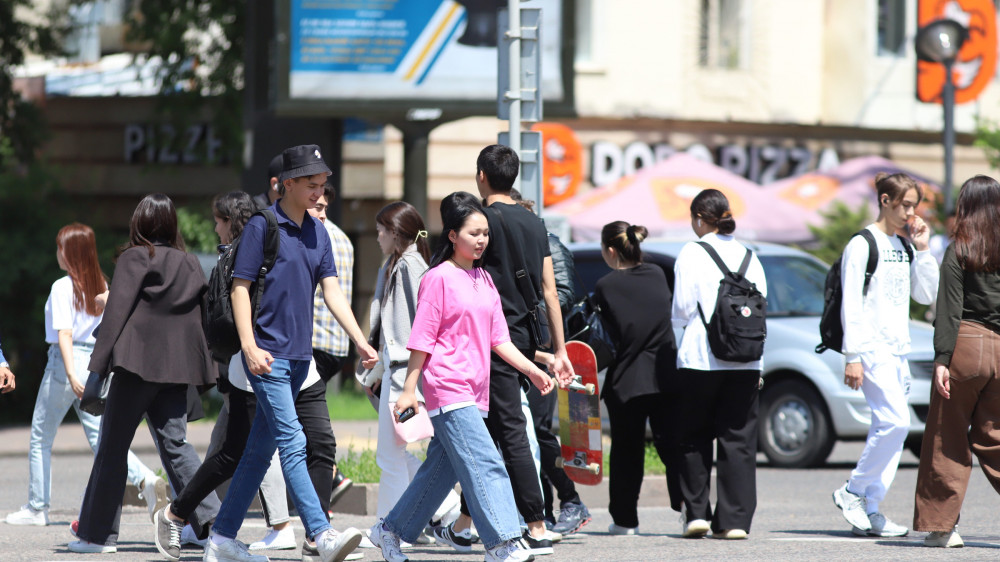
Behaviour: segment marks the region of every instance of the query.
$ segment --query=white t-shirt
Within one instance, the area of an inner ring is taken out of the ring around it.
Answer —
[[[719,287],[724,274],[705,249],[695,242],[690,242],[681,249],[675,261],[675,282],[672,307],[672,323],[676,334],[678,330],[683,330],[678,348],[677,367],[705,371],[728,370],[763,370],[763,360],[742,363],[725,361],[716,358],[709,347],[706,328],[698,311],[699,303],[705,316],[705,321],[710,322],[715,310]],[[730,271],[737,271],[746,255],[747,248],[735,240],[733,236],[707,233],[700,240],[713,246]],[[746,277],[766,297],[767,289],[764,271],[755,253],[748,266]]]
[[[229,366],[228,373],[229,382],[237,389],[252,393],[253,389],[249,382],[243,366],[243,356],[241,351],[232,356]],[[299,390],[308,388],[320,380],[320,377],[314,360],[310,360],[308,374]]]
[[[910,297],[920,304],[931,304],[937,295],[939,276],[939,266],[930,251],[913,251],[913,262],[909,263],[902,241],[896,236],[889,237],[873,224],[867,227],[875,238],[879,259],[875,272],[870,282],[867,295],[862,298],[864,281],[869,253],[869,244],[863,237],[857,236],[851,239],[844,251],[841,266],[843,301],[841,316],[844,328],[843,352],[848,363],[860,362],[860,354],[883,348],[898,356],[906,355],[910,349],[909,315]]]
[[[58,344],[58,331],[63,330],[72,330],[73,342],[92,344],[96,343],[92,332],[101,322],[103,314],[96,316],[89,315],[86,311],[80,311],[75,308],[72,279],[68,276],[64,276],[52,284],[50,293],[45,305],[45,342],[52,344]]]

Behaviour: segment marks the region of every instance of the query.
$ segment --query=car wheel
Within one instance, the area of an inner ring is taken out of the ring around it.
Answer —
[[[809,384],[798,380],[786,380],[765,386],[761,401],[759,437],[760,449],[774,466],[793,468],[815,466],[825,461],[835,442],[823,400]]]

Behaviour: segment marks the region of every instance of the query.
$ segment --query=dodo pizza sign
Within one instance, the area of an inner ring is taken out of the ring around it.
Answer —
[[[964,103],[974,100],[990,82],[994,74],[997,61],[997,32],[996,11],[992,0],[918,0],[918,28],[938,19],[945,18],[955,20],[968,29],[968,38],[960,51],[952,68],[952,76],[955,86],[955,103]],[[917,61],[917,97],[921,102],[941,103],[945,77],[944,65],[930,62]]]

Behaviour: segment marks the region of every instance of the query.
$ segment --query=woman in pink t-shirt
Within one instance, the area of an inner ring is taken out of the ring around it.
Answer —
[[[487,221],[479,202],[467,193],[452,193],[441,202],[443,237],[420,284],[417,310],[407,347],[411,352],[404,389],[396,403],[396,414],[421,407],[414,394],[420,376],[426,407],[435,431],[424,462],[411,483],[390,513],[373,526],[370,539],[380,548],[386,561],[399,562],[407,560],[400,550],[400,541],[414,542],[456,482],[460,482],[486,550],[486,560],[527,560],[531,555],[520,544],[521,531],[509,477],[483,420],[489,409],[489,356],[491,350],[528,377],[545,395],[554,388],[553,380],[520,353],[510,340],[498,293],[490,276],[478,264],[489,238]]]

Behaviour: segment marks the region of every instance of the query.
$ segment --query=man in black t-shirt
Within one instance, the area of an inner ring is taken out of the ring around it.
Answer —
[[[554,357],[549,369],[559,380],[567,383],[573,373],[565,351],[562,316],[556,288],[546,230],[540,218],[516,203],[509,194],[519,171],[519,159],[513,150],[505,146],[491,145],[482,150],[477,161],[476,183],[480,194],[486,201],[490,240],[482,261],[497,287],[513,344],[528,358],[534,358],[538,343],[532,340],[528,326],[528,311],[534,302],[527,302],[518,287],[516,272],[524,268],[534,294],[528,297],[535,301],[545,300]],[[537,470],[528,443],[525,418],[521,406],[522,381],[518,372],[494,354],[491,358],[490,409],[487,425],[492,436],[499,444],[512,484],[518,508],[528,527],[526,542],[535,553],[551,552],[544,523],[544,503]]]

